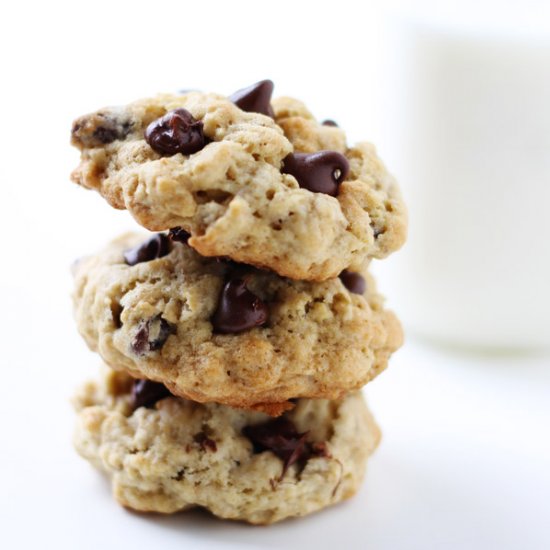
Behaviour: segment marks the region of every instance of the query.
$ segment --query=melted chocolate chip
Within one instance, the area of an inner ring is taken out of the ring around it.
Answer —
[[[335,121],[330,119],[327,119],[322,122],[322,125],[333,127],[338,127],[338,125]]]
[[[311,154],[301,153],[293,153],[284,158],[282,172],[294,176],[300,186],[313,192],[324,193],[334,197],[338,194],[338,187],[345,179],[349,171],[349,164],[346,158],[340,153],[333,151],[322,151]]]
[[[266,323],[268,318],[268,308],[266,304],[246,287],[246,280],[242,278],[235,278],[226,283],[222,290],[217,308],[211,320],[213,327],[216,332],[225,334],[230,333],[237,333]]]
[[[141,322],[131,344],[132,351],[137,355],[143,355],[149,352],[156,351],[162,348],[168,337],[176,332],[176,327],[164,319],[159,315]]]
[[[271,97],[273,92],[274,85],[271,80],[262,80],[248,87],[239,90],[232,94],[229,99],[242,110],[248,112],[253,112],[263,114],[273,118],[274,114],[273,110],[270,104]]]
[[[339,277],[346,288],[351,292],[357,294],[364,294],[366,287],[366,282],[364,278],[358,273],[346,270],[345,270],[340,273]]]
[[[206,451],[217,452],[217,447],[216,442],[208,437],[204,432],[199,432],[193,438],[196,443],[198,443],[202,451]]]
[[[283,469],[280,478],[281,480],[290,466],[299,460],[309,458],[310,450],[307,444],[306,439],[309,432],[299,433],[292,422],[284,417],[281,417],[263,424],[247,426],[243,429],[243,434],[253,442],[255,453],[260,453],[266,451],[271,451],[283,461]]]
[[[191,235],[180,227],[174,227],[169,230],[168,236],[172,241],[176,242],[180,242],[186,244],[191,236]]]
[[[73,124],[71,132],[74,142],[90,148],[106,145],[115,141],[125,139],[131,131],[133,127],[133,123],[111,113],[105,112],[99,112],[92,115],[87,115],[76,120]]]
[[[312,455],[319,457],[328,458],[332,458],[332,455],[329,450],[326,442],[322,441],[323,442],[315,442],[311,444],[311,451]]]
[[[103,144],[108,144],[118,139],[118,133],[116,128],[99,127],[94,130],[93,134],[93,138],[97,140]]]
[[[150,408],[157,402],[162,399],[171,395],[168,389],[162,384],[148,380],[142,379],[140,380],[135,380],[132,390],[132,398],[133,408],[136,409],[140,407],[145,407]]]
[[[170,252],[170,241],[165,234],[156,234],[144,243],[124,252],[124,258],[126,263],[131,266],[135,265],[142,262],[145,262],[160,258],[166,255]]]
[[[152,149],[163,155],[173,155],[177,153],[181,153],[187,155],[197,152],[204,147],[206,143],[206,139],[203,132],[203,123],[195,119],[190,112],[182,108],[168,112],[162,117],[150,123],[145,131],[145,139]]]

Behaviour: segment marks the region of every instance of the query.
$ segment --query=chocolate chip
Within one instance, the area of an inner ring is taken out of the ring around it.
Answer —
[[[191,235],[180,227],[174,227],[169,230],[168,236],[172,241],[176,242],[180,242],[186,244],[191,236]]]
[[[211,320],[214,330],[219,333],[237,333],[266,323],[268,318],[268,308],[266,304],[246,287],[246,280],[243,278],[235,278],[226,283],[222,290],[217,308]]]
[[[72,130],[72,138],[75,143],[80,143],[82,146],[91,148],[104,145],[126,138],[133,128],[133,123],[122,115],[118,116],[109,112],[99,112],[91,115],[87,115],[78,119],[73,123]]]
[[[338,125],[335,121],[330,119],[327,119],[322,122],[322,125],[333,127],[338,127]]]
[[[112,142],[118,139],[118,133],[115,128],[97,127],[93,133],[93,138],[99,141],[103,144],[107,144]]]
[[[262,80],[248,87],[239,90],[232,94],[229,99],[242,110],[248,112],[253,112],[263,114],[273,118],[274,114],[273,110],[270,104],[271,97],[273,92],[274,85],[271,80]]]
[[[177,153],[181,153],[187,155],[197,152],[205,146],[206,140],[203,131],[203,123],[195,119],[190,112],[183,108],[179,108],[167,113],[162,117],[150,123],[145,131],[145,139],[152,149],[163,155],[173,155]]]
[[[332,458],[332,455],[329,450],[326,442],[322,441],[323,442],[315,442],[311,444],[311,451],[312,455],[319,457],[326,458]]]
[[[333,151],[322,151],[310,154],[302,153],[293,153],[287,156],[283,161],[282,172],[293,175],[300,186],[313,192],[324,193],[335,197],[338,193],[338,187],[345,179],[349,171],[349,164],[346,158],[340,153]]]
[[[133,408],[136,409],[140,407],[145,407],[150,408],[157,402],[162,399],[171,395],[168,389],[163,384],[143,379],[135,380],[132,390],[132,398]]]
[[[171,250],[170,241],[165,234],[156,234],[144,243],[124,252],[124,258],[126,263],[131,266],[135,265],[142,262],[145,262],[160,258],[168,254]]]
[[[170,335],[176,333],[176,327],[161,317],[161,314],[141,322],[131,344],[132,351],[137,355],[143,355],[147,353],[161,349]]]
[[[243,434],[251,440],[254,446],[254,452],[259,453],[266,451],[271,451],[283,461],[283,468],[280,478],[281,480],[290,466],[299,460],[305,458],[309,458],[310,450],[307,444],[306,439],[309,432],[299,433],[292,422],[284,417],[281,417],[263,424],[247,426],[242,430]]]
[[[208,437],[204,432],[201,432],[196,434],[193,438],[195,442],[199,444],[202,451],[206,451],[207,450],[213,452],[217,452],[217,447],[216,442]]]
[[[366,287],[366,282],[364,278],[358,273],[346,270],[345,270],[340,273],[339,277],[346,288],[351,292],[357,294],[364,294]]]

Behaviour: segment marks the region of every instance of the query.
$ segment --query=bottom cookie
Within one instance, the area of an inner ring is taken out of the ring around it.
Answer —
[[[211,403],[201,404],[170,395],[162,385],[145,381],[136,381],[125,374],[105,369],[99,381],[86,383],[74,398],[78,419],[74,443],[80,455],[111,476],[114,496],[122,505],[139,511],[171,513],[199,506],[222,518],[241,520],[256,524],[268,524],[293,516],[303,516],[352,496],[358,488],[363,478],[367,459],[377,446],[381,434],[359,392],[337,400],[298,399],[293,410],[276,419],[259,412],[245,411]]]

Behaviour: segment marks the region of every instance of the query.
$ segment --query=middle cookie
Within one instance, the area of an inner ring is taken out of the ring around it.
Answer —
[[[75,314],[79,331],[91,349],[97,351],[112,368],[126,371],[136,377],[162,382],[175,394],[199,402],[216,402],[235,407],[260,410],[276,415],[293,406],[287,400],[300,397],[334,399],[361,387],[385,368],[389,357],[402,343],[401,328],[394,314],[383,309],[381,296],[376,293],[373,279],[366,273],[343,272],[340,277],[322,282],[297,281],[230,261],[202,257],[183,242],[172,242],[164,233],[148,237],[132,234],[122,236],[97,255],[80,260],[74,267],[76,288],[74,295]],[[175,234],[172,238],[185,241],[185,234]]]

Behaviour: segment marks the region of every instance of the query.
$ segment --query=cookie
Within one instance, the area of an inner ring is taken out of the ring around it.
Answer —
[[[110,476],[115,497],[122,505],[143,512],[173,513],[195,507],[203,507],[219,517],[259,524],[269,524],[292,516],[303,516],[352,496],[361,484],[367,459],[378,444],[380,433],[359,392],[335,401],[300,399],[293,410],[274,420],[262,413],[240,410],[216,404],[200,404],[167,394],[151,399],[145,404],[137,403],[136,386],[152,383],[133,380],[125,374],[105,369],[99,383],[90,382],[81,389],[74,400],[78,415],[74,441],[77,451],[95,466]]]
[[[75,266],[74,310],[78,329],[92,350],[98,351],[108,365],[137,377],[163,382],[174,394],[200,402],[216,402],[235,407],[252,408],[276,414],[291,406],[289,399],[302,397],[334,399],[362,386],[385,368],[389,357],[401,344],[402,332],[396,317],[384,309],[373,280],[364,269],[361,273],[343,272],[341,277],[322,282],[298,281],[230,261],[202,257],[183,242],[171,242],[164,233],[150,237],[131,234],[122,236],[97,255],[82,259]],[[179,232],[172,238],[186,240]]]
[[[166,94],[134,102],[124,107],[106,108],[75,120],[72,129],[72,142],[81,152],[81,162],[72,175],[73,180],[84,187],[97,190],[115,208],[128,210],[143,227],[155,232],[180,227],[190,234],[189,244],[204,256],[227,256],[236,261],[270,269],[283,276],[296,279],[323,280],[337,276],[342,270],[359,265],[367,258],[383,258],[403,244],[406,231],[406,212],[396,183],[377,156],[374,147],[366,142],[349,148],[342,130],[335,126],[319,123],[301,102],[287,98],[276,99],[270,104],[270,84],[263,83],[229,98],[217,94],[194,92],[177,95]]]

